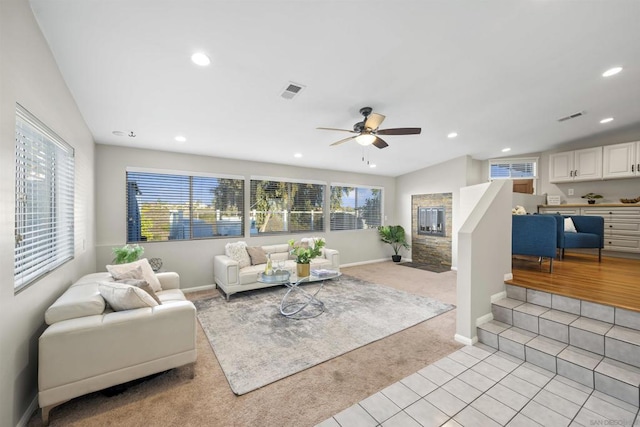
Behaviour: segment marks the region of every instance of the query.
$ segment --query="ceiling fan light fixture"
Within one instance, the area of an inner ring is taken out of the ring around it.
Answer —
[[[363,146],[371,145],[376,139],[376,136],[372,134],[360,134],[362,135],[358,135],[355,139],[357,143]]]
[[[210,65],[211,61],[211,59],[205,54],[201,52],[195,52],[191,57],[192,62],[202,67]]]

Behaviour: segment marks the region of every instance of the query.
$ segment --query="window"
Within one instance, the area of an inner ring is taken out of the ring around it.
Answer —
[[[242,236],[244,232],[244,179],[235,177],[196,176],[128,170],[126,174],[127,182],[127,242],[161,241],[201,239],[231,236]]]
[[[18,291],[74,257],[74,149],[25,109],[18,104],[16,108],[15,147],[15,240],[14,263],[14,290]]]
[[[250,235],[255,236],[263,234],[308,232],[309,231],[319,232],[324,231],[324,216],[323,212],[324,200],[324,184],[301,182],[291,182],[269,179],[251,179],[250,199],[251,211],[251,224]]]
[[[379,188],[345,186],[337,185],[332,185],[330,201],[331,205],[330,218],[330,227],[331,231],[365,229],[376,228],[382,224],[382,201],[383,189]]]
[[[537,179],[537,158],[524,158],[522,159],[494,159],[489,161],[489,176],[490,180],[497,179]]]

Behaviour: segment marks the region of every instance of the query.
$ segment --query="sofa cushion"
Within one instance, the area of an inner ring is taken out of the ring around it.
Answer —
[[[147,259],[144,258],[131,263],[111,265],[106,266],[107,271],[112,275],[115,280],[132,279],[143,279],[150,285],[155,292],[162,290],[161,285]],[[141,276],[134,277],[137,272],[138,272],[137,267],[141,267]]]
[[[159,304],[161,304],[161,300],[158,297],[156,293],[146,281],[142,279],[125,279],[123,280],[118,280],[114,283],[121,283],[130,285],[135,286],[139,288],[147,293]]]
[[[179,301],[186,301],[184,294],[180,289],[167,289],[169,290],[164,290],[156,294],[162,303],[163,304]]]
[[[73,285],[55,301],[45,312],[45,322],[49,325],[66,320],[83,317],[102,314],[105,310],[105,301],[98,289],[96,281],[87,283],[77,284]]]
[[[98,289],[103,297],[115,311],[121,311],[147,307],[154,307],[159,304],[146,292],[136,286],[114,282],[99,282]]]
[[[262,247],[247,247],[246,249],[250,257],[251,261],[251,265],[266,264],[267,262],[267,256],[265,252]]]
[[[249,255],[247,251],[247,247],[246,242],[242,241],[237,242],[229,243],[225,244],[225,254],[230,258],[238,262],[239,268],[244,268],[251,265],[251,260]]]
[[[571,217],[567,217],[565,218],[564,219],[564,232],[576,233],[577,231],[574,223]]]

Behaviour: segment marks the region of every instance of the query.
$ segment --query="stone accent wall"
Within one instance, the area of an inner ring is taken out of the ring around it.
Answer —
[[[412,226],[411,230],[412,244],[412,252],[411,256],[412,262],[416,263],[438,265],[442,264],[450,266],[452,261],[452,193],[439,193],[433,194],[412,195]],[[419,235],[417,231],[418,224],[417,215],[419,207],[439,207],[444,205],[445,211],[445,236],[431,236]]]

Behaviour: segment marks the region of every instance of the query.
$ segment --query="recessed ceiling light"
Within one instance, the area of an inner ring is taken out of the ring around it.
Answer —
[[[599,122],[602,124],[608,123],[613,121],[615,119],[611,117],[608,118],[603,119]]]
[[[607,77],[612,76],[619,73],[624,68],[620,67],[614,67],[609,69],[602,74],[603,77]]]
[[[372,163],[368,165],[370,166],[368,167],[372,168],[376,168],[377,166],[377,165]]]
[[[448,134],[447,137],[450,138],[454,138],[458,136],[459,135],[455,132],[452,132]]]
[[[196,53],[194,53],[191,57],[192,63],[193,61],[196,65],[203,66],[207,66],[209,65],[211,61],[209,57],[205,54],[200,52]]]
[[[296,158],[301,158],[302,156],[302,154],[300,153],[295,153],[294,156]]]
[[[506,148],[504,148],[500,151],[504,152],[508,152],[512,149],[508,147]]]
[[[186,137],[180,135],[173,138],[178,142],[186,142]]]
[[[120,136],[121,137],[126,135],[125,132],[121,131],[113,131],[112,134],[116,136]]]

